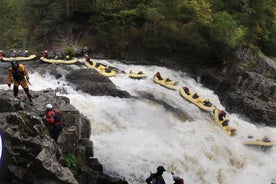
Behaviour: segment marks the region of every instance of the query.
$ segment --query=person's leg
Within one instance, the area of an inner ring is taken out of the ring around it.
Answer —
[[[32,102],[32,97],[30,93],[29,92],[29,88],[24,88],[23,87],[24,91],[28,97],[30,102]]]
[[[28,98],[30,102],[31,104],[32,102],[32,97],[29,91],[28,84],[26,79],[23,79],[20,83],[20,84],[22,87]]]
[[[18,86],[14,85],[13,90],[14,94],[14,98],[15,96],[17,99],[18,93]]]
[[[57,125],[55,126],[54,126],[52,134],[52,138],[56,141],[54,142],[57,142],[59,136],[62,130],[62,126],[61,125]]]

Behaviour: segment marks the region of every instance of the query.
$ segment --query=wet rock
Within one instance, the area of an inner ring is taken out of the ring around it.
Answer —
[[[14,99],[12,92],[0,91],[0,129],[3,131],[5,140],[4,145],[4,158],[3,163],[0,168],[0,183],[16,183],[20,184],[24,183],[33,184],[31,183],[40,184],[65,183],[67,184],[88,183],[100,184],[105,177],[105,183],[122,183],[123,180],[113,178],[104,174],[100,168],[102,168],[101,164],[97,162],[89,162],[94,155],[93,150],[93,144],[90,139],[91,130],[89,121],[71,105],[68,98],[60,96],[56,96],[54,90],[48,89],[47,90],[36,92],[32,92],[34,105],[29,105],[28,100],[24,97],[19,101]],[[51,128],[47,122],[43,122],[42,117],[45,113],[45,106],[49,103],[62,111],[62,118],[65,125],[57,143],[49,136],[49,128]],[[85,169],[80,170],[76,173],[69,169],[65,164],[66,163],[65,156],[68,154],[73,154],[77,156],[76,164]],[[97,167],[97,174],[93,173]],[[94,183],[88,179],[93,178]],[[21,89],[19,93],[23,93]]]

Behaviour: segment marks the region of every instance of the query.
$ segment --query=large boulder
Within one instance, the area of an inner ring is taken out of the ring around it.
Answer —
[[[90,139],[91,130],[89,121],[71,105],[69,99],[65,97],[55,95],[56,93],[54,90],[48,89],[40,92],[32,92],[34,105],[32,107],[28,102],[27,97],[20,96],[22,100],[14,99],[13,95],[4,91],[0,91],[0,128],[4,134],[4,158],[3,163],[0,168],[0,183],[16,183],[41,184],[64,183],[68,184],[85,183],[93,183],[98,184],[102,183],[102,178],[105,178],[105,183],[121,184],[126,182],[120,179],[111,177],[103,173],[102,166],[94,157],[93,148],[93,144]],[[57,142],[52,139],[49,134],[49,127],[47,122],[43,122],[42,118],[45,113],[45,107],[47,103],[51,103],[62,111],[62,118],[65,126]],[[73,164],[82,168],[83,170],[79,169],[77,173],[67,167],[66,160],[66,155],[76,155],[76,158]]]

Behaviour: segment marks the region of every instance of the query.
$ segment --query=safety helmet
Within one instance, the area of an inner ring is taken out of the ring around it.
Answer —
[[[19,63],[15,60],[14,60],[11,62],[12,66],[13,69],[17,69],[19,67]]]
[[[66,59],[70,58],[69,57],[69,55],[66,55]]]
[[[158,73],[157,71],[156,75],[160,75],[159,71]]]
[[[210,99],[208,98],[206,98],[206,101],[210,101]]]
[[[267,135],[266,135],[262,138],[267,139],[270,137]]]
[[[166,171],[164,167],[162,166],[158,166],[157,169],[158,172],[161,172]]]
[[[47,50],[43,51],[47,53],[48,51]]]
[[[46,107],[48,109],[52,109],[54,107],[50,104],[47,104]]]
[[[226,115],[226,112],[223,110],[220,111],[221,114]]]
[[[26,53],[28,53],[28,50],[25,50]]]

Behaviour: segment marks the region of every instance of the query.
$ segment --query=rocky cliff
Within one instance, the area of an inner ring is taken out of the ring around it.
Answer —
[[[259,53],[247,48],[243,48],[236,51],[234,59],[233,57],[234,62],[226,63],[223,66],[204,70],[197,70],[196,73],[200,76],[202,83],[215,91],[219,96],[221,101],[228,111],[242,114],[256,123],[271,125],[276,125],[276,62],[260,53]]]
[[[103,167],[94,156],[93,151],[93,142],[89,139],[91,130],[89,121],[71,105],[68,98],[60,96],[56,96],[56,91],[49,89],[37,92],[32,92],[34,105],[29,105],[27,98],[21,97],[20,100],[14,99],[12,92],[8,92],[3,90],[0,91],[0,129],[3,131],[5,140],[4,157],[3,163],[0,168],[0,183],[13,183],[18,184],[26,183],[30,184],[33,183],[37,184],[68,183],[74,184],[81,183],[106,184],[125,184],[128,183],[118,178],[113,178],[103,173]],[[43,122],[42,118],[45,113],[45,106],[49,103],[63,112],[62,118],[65,125],[57,143],[50,137],[48,123]]]

